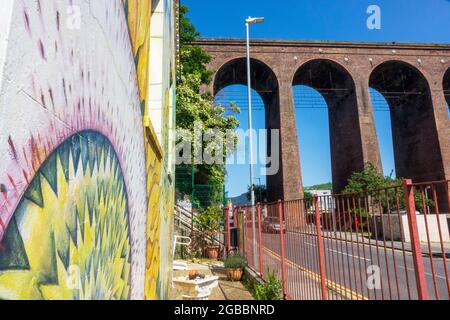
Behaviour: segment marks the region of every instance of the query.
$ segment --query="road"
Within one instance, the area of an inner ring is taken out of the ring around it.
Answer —
[[[382,240],[376,245],[367,241],[363,244],[359,238],[359,243],[335,239],[324,238],[324,250],[326,277],[329,298],[405,300],[418,298],[412,253],[384,247]],[[320,274],[317,239],[315,235],[310,233],[288,232],[285,235],[285,254],[287,261],[287,280],[288,292],[291,298],[320,298]],[[427,286],[430,299],[449,299],[449,285],[447,281],[443,259],[439,257],[432,257],[432,262],[428,255],[424,255],[423,259]],[[280,234],[262,233],[263,247],[263,264],[265,271],[272,270],[279,272],[281,252],[280,247]],[[369,288],[367,284],[369,279],[378,279],[370,276],[379,273],[378,283],[372,281],[368,283],[379,284],[374,288]],[[450,275],[450,264],[447,258],[447,270]]]

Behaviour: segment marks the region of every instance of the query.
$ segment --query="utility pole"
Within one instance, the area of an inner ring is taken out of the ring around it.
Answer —
[[[250,169],[250,191],[251,195],[252,219],[252,231],[253,253],[253,265],[256,266],[258,261],[256,254],[257,250],[256,233],[255,200],[255,196],[253,178],[253,139],[252,130],[253,132],[252,123],[252,106],[251,91],[252,87],[251,78],[251,69],[250,46],[250,25],[264,22],[264,18],[255,18],[249,17],[246,21],[245,25],[246,27],[246,40],[247,62],[247,74],[248,86],[247,90],[248,94],[248,109],[249,131],[249,137]]]

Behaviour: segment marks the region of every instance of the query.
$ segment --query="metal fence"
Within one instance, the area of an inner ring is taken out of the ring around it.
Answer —
[[[255,209],[255,230],[250,207],[235,208],[232,213],[240,229],[239,250],[247,256],[249,265],[264,277],[271,271],[282,281],[285,298],[299,300],[325,299],[330,300],[387,300],[450,299],[449,265],[448,260],[450,244],[448,223],[450,203],[449,180],[427,183],[413,183],[406,179],[403,185],[356,194],[321,196],[309,201],[303,199],[258,205]]]

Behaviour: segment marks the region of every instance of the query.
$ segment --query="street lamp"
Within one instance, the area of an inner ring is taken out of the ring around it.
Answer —
[[[252,109],[251,90],[252,86],[251,81],[251,70],[250,47],[250,25],[264,22],[264,17],[254,18],[250,17],[246,19],[245,27],[246,25],[246,39],[247,61],[248,98],[248,109],[249,131],[249,137],[250,159],[250,191],[251,195],[252,217],[253,258],[255,268],[257,264],[257,258],[255,253],[257,252],[256,236],[255,207],[255,196],[253,178],[253,155],[252,114]]]

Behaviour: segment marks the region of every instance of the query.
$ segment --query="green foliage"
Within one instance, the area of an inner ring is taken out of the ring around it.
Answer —
[[[245,257],[238,255],[231,255],[233,256],[229,256],[224,262],[224,267],[228,269],[238,269],[238,268],[242,269],[246,267],[247,265],[247,261]]]
[[[217,182],[213,182],[209,185],[204,185],[194,184],[194,190],[193,195],[194,199],[193,203],[195,208],[200,208],[198,209],[206,208],[212,206],[220,206],[223,202],[224,195],[223,192],[223,184],[222,180]]]
[[[237,136],[233,136],[234,142],[233,146],[226,145],[226,141],[218,141],[213,139],[200,146],[196,145],[196,139],[193,139],[195,126],[205,132],[215,133],[220,132],[224,138],[229,130],[233,131],[240,124],[234,115],[240,110],[233,104],[226,108],[222,106],[214,106],[214,101],[211,94],[200,94],[201,87],[210,82],[213,72],[205,66],[211,61],[211,57],[201,47],[190,44],[200,36],[195,27],[186,16],[188,9],[185,5],[180,7],[181,64],[182,70],[181,81],[177,87],[177,106],[176,110],[177,128],[177,133],[184,132],[177,139],[188,136],[191,138],[192,164],[195,147],[199,150],[223,150],[223,163],[208,164],[204,163],[196,163],[194,167],[194,184],[191,179],[187,181],[182,181],[181,177],[176,177],[178,193],[182,195],[194,195],[194,199],[191,199],[195,206],[203,208],[213,205],[220,205],[223,199],[223,187],[226,175],[225,158],[234,152],[237,144]],[[194,185],[199,185],[208,190],[201,194],[196,194]],[[177,171],[184,172],[189,170],[190,164],[177,166]]]
[[[342,193],[350,194],[348,193],[360,193],[369,190],[376,190],[392,186],[398,185],[398,181],[394,180],[389,177],[384,177],[374,165],[370,163],[367,163],[364,168],[362,172],[354,172],[348,181],[348,184]]]
[[[180,53],[180,57],[182,68],[182,74],[198,74],[202,84],[207,84],[211,81],[212,71],[207,69],[206,65],[212,60],[209,54],[200,47],[191,45],[190,43],[196,40],[200,35],[200,34],[186,16],[188,12],[187,6],[183,5],[180,8],[180,40],[181,44]]]
[[[405,210],[404,191],[402,185],[403,179],[393,179],[390,177],[384,177],[373,164],[367,163],[363,171],[361,172],[355,172],[350,178],[346,187],[343,192],[345,194],[367,194],[371,199],[371,207],[376,211],[388,212],[388,208],[392,212],[397,210],[397,204],[399,210]],[[420,191],[415,190],[414,193],[416,207],[417,211],[422,212],[423,203]],[[359,217],[360,215],[367,216],[365,210],[361,209],[354,213]],[[433,201],[429,200],[425,200],[426,205],[430,207],[434,206]]]
[[[223,213],[220,208],[212,207],[200,211],[194,219],[194,223],[195,227],[203,232],[215,232],[219,231],[221,227],[221,223],[223,222]]]
[[[189,11],[188,7],[185,5],[181,5],[180,8],[180,39],[181,43],[188,43],[193,41],[200,36],[200,34],[196,29],[195,27],[186,16]]]
[[[305,190],[332,190],[332,183],[330,182],[328,183],[321,184],[310,186],[305,188]]]
[[[177,86],[177,127],[184,129],[193,130],[196,124],[201,124],[204,129],[218,129],[225,133],[225,129],[235,129],[239,124],[234,114],[239,113],[239,109],[233,105],[229,108],[226,109],[220,105],[213,107],[213,98],[209,95],[204,95],[200,94],[201,80],[200,75],[197,73],[182,75],[182,83]]]
[[[266,280],[264,285],[260,284],[255,284],[253,290],[255,299],[258,300],[272,301],[273,300],[283,300],[283,292],[282,283],[276,276],[272,271],[267,276]]]
[[[198,46],[188,45],[182,45],[180,52],[180,57],[182,68],[182,74],[199,74],[202,84],[206,84],[210,83],[213,72],[204,66],[210,62],[211,58],[202,48]]]
[[[209,189],[202,194],[197,194],[197,199],[193,199],[202,208],[212,205],[221,203],[223,199],[223,186],[226,178],[225,159],[234,152],[237,144],[237,136],[233,133],[231,137],[233,145],[228,145],[226,139],[212,139],[209,141],[202,141],[202,145],[197,145],[199,142],[194,137],[195,129],[214,134],[215,138],[221,137],[226,138],[228,132],[234,132],[235,128],[239,126],[239,122],[233,114],[240,111],[233,106],[230,114],[221,106],[213,107],[213,102],[212,97],[200,94],[201,79],[198,73],[191,74],[182,75],[182,82],[178,85],[177,94],[177,110],[176,112],[178,133],[181,128],[185,132],[176,139],[189,137],[191,144],[191,162],[194,162],[194,150],[209,150],[211,154],[215,154],[216,149],[223,152],[223,158],[213,164],[201,163],[196,163],[194,167],[194,185],[204,186],[204,189]],[[182,194],[192,195],[192,179],[188,179],[185,183],[177,184],[177,190]],[[180,171],[192,171],[189,164],[179,166]],[[177,182],[181,180],[177,178]]]
[[[267,202],[268,195],[267,191],[267,187],[264,185],[254,185],[255,201],[257,203],[263,203]],[[248,190],[246,194],[246,196],[248,200],[251,200],[251,193],[250,186],[248,186]]]
[[[303,197],[305,202],[308,203],[312,203],[314,198],[314,196],[311,192],[307,191],[304,191],[304,197]]]

